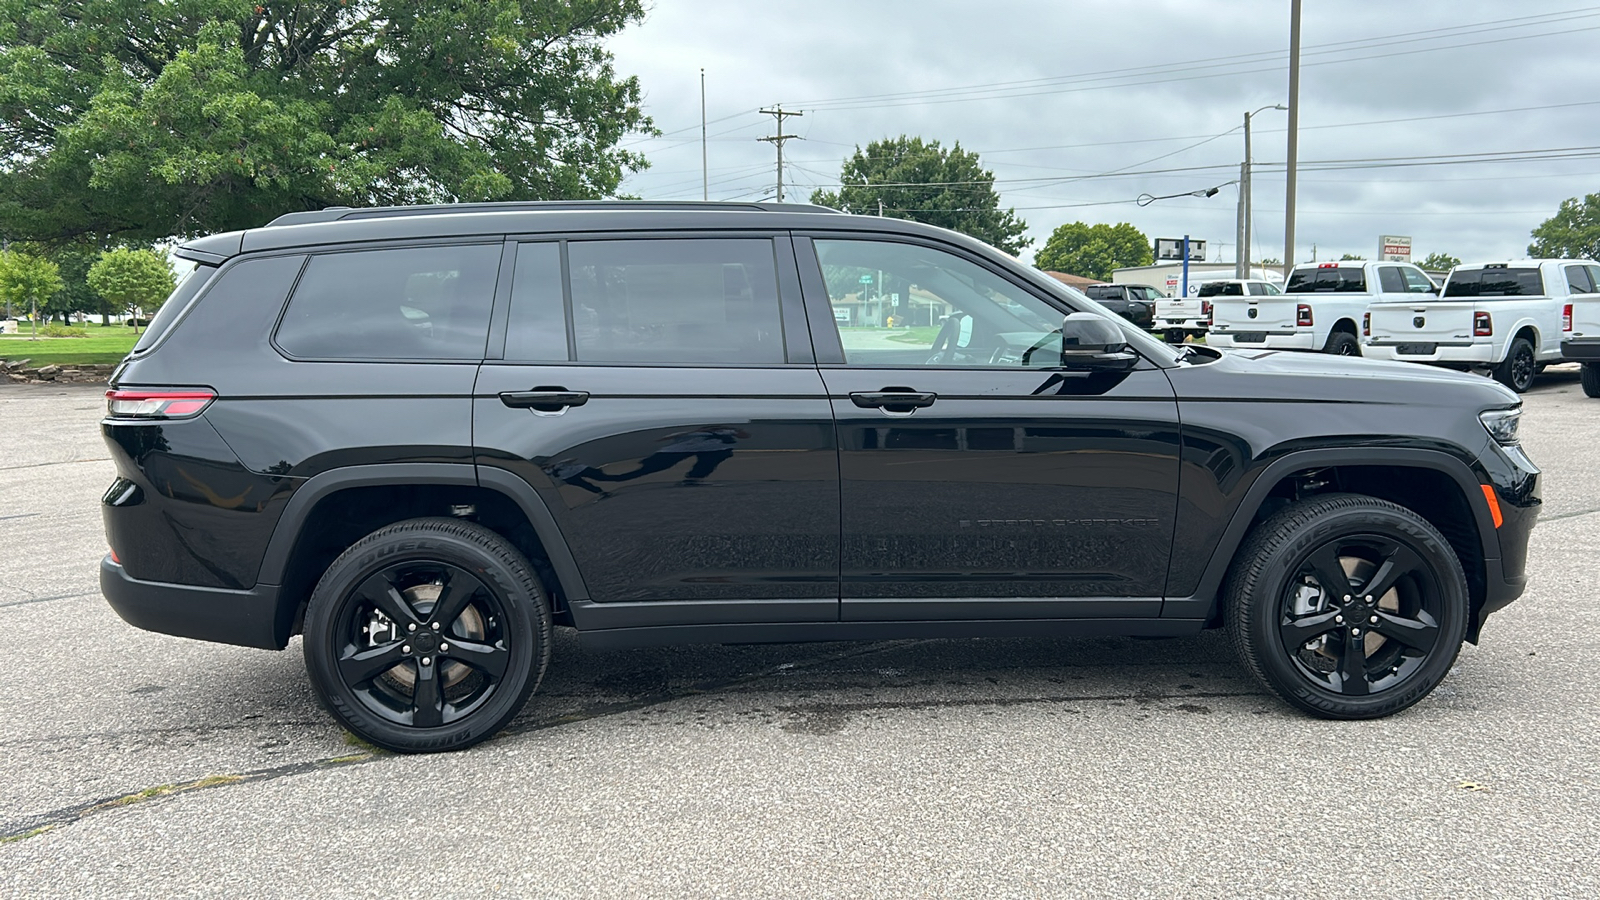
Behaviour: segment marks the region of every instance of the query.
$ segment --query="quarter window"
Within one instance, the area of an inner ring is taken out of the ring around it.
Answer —
[[[1416,293],[1435,293],[1435,286],[1426,274],[1417,269],[1406,267],[1399,267],[1406,284],[1406,291]]]
[[[579,361],[630,363],[777,364],[785,362],[772,241],[762,239],[574,241],[567,246],[576,355]]]
[[[312,257],[294,292],[276,335],[277,346],[294,357],[320,359],[476,360],[483,358],[502,245],[441,246],[331,253]]]
[[[504,358],[508,360],[533,361],[564,361],[569,358],[559,243],[520,243],[515,262]]]
[[[848,240],[816,240],[815,245],[847,364],[859,365],[908,366],[1060,366],[1060,338],[1050,339],[1062,329],[1063,313],[989,271],[953,255],[922,246],[887,242]]]

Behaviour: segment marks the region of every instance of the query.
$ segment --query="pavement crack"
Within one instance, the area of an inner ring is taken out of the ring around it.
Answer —
[[[1600,512],[1600,508],[1586,510],[1564,513],[1555,515],[1543,516],[1540,520],[1546,522],[1593,515]]]
[[[7,466],[0,466],[0,471],[10,471],[60,465],[68,465],[95,462],[112,461],[108,456],[100,458],[94,458],[47,462]]]
[[[6,608],[60,600],[75,599],[99,595],[100,591],[88,591],[79,593],[41,597],[34,597],[13,601],[0,602],[0,608]]]

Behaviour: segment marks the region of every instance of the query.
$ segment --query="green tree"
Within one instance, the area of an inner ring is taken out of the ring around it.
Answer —
[[[838,191],[815,190],[811,202],[856,213],[876,214],[882,204],[882,215],[921,222],[964,233],[1015,255],[1032,241],[1024,237],[1027,226],[1011,209],[1000,210],[993,173],[980,167],[978,154],[963,150],[958,142],[947,150],[938,141],[904,136],[869,143],[864,150],[860,145],[842,167]]]
[[[38,305],[61,289],[62,283],[57,264],[45,258],[21,252],[9,252],[0,258],[0,294],[3,298],[8,312],[12,303],[28,303],[34,334],[33,339],[37,340],[38,320]]]
[[[1441,252],[1434,252],[1423,258],[1417,265],[1426,270],[1433,270],[1437,271],[1448,270],[1460,265],[1462,261],[1458,258]]]
[[[1562,202],[1556,214],[1531,231],[1534,242],[1528,246],[1529,256],[1547,258],[1579,258],[1594,259],[1600,256],[1600,194],[1590,194],[1581,199],[1570,198]]]
[[[147,243],[173,235],[253,227],[282,212],[336,205],[599,197],[612,194],[623,176],[646,165],[642,156],[618,145],[628,133],[653,133],[635,77],[618,77],[603,41],[643,15],[643,0],[482,0],[470,3],[400,0],[283,3],[241,0],[0,0],[0,229],[11,238],[56,242],[84,234]]]
[[[174,276],[165,256],[152,250],[119,248],[104,253],[88,270],[87,279],[92,289],[119,310],[130,310],[136,315],[152,313],[159,308],[174,288]]]
[[[1042,249],[1035,256],[1035,266],[1045,271],[1058,271],[1103,280],[1110,279],[1113,269],[1151,264],[1153,258],[1150,240],[1130,223],[1113,224],[1073,222],[1063,224],[1054,230]]]
[[[1340,257],[1340,261],[1364,261],[1366,258],[1358,254],[1346,253]]]

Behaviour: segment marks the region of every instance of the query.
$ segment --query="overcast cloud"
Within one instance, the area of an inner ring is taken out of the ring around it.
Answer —
[[[646,21],[612,41],[618,72],[640,76],[649,113],[666,135],[632,144],[649,157],[653,168],[626,181],[622,190],[650,199],[701,197],[699,68],[706,69],[711,199],[769,199],[774,186],[774,148],[755,139],[772,132],[773,120],[754,111],[775,103],[806,112],[785,128],[806,138],[786,145],[788,200],[805,200],[816,185],[832,186],[853,146],[904,132],[975,150],[995,174],[1002,201],[1028,222],[1035,249],[1062,222],[1131,222],[1152,238],[1188,235],[1208,241],[1209,258],[1234,259],[1236,188],[1229,184],[1212,198],[1164,200],[1141,209],[1133,199],[1207,188],[1236,179],[1243,154],[1242,113],[1286,101],[1289,0],[1146,2],[1018,0],[818,0],[797,4],[721,0],[658,0]],[[1524,256],[1531,229],[1553,213],[1562,199],[1600,190],[1600,7],[1568,2],[1307,2],[1303,7],[1297,260],[1376,255],[1379,234],[1412,235],[1415,259],[1437,250],[1469,260]],[[1287,113],[1268,110],[1253,118],[1254,258],[1282,257]],[[1444,155],[1547,152],[1532,160],[1427,164]],[[1373,169],[1370,159],[1421,156]]]

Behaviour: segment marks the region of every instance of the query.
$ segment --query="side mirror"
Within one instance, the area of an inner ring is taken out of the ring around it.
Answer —
[[[1130,350],[1125,335],[1119,326],[1094,313],[1076,312],[1064,317],[1062,329],[1061,363],[1064,367],[1106,369],[1125,371],[1134,367],[1140,358]]]

